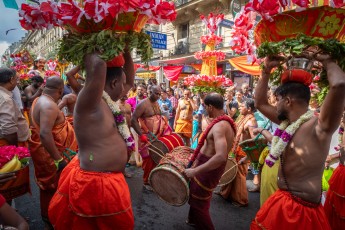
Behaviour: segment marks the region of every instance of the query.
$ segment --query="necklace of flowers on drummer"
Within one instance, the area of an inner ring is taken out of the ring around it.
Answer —
[[[117,102],[114,102],[108,94],[104,91],[102,97],[107,104],[111,110],[113,114],[115,122],[119,131],[119,132],[125,141],[127,146],[128,151],[132,152],[135,148],[135,143],[133,138],[131,135],[124,116],[121,111],[119,106]]]
[[[285,150],[286,147],[299,127],[304,123],[312,118],[314,114],[313,111],[308,110],[305,114],[304,114],[297,120],[291,124],[290,124],[288,120],[284,120],[276,130],[274,134],[274,136],[272,140],[272,147],[270,153],[266,158],[265,163],[271,168]]]

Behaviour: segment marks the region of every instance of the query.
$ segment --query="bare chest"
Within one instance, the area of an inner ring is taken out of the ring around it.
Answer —
[[[149,102],[147,102],[144,106],[145,109],[144,114],[143,116],[146,117],[150,117],[156,115],[161,115],[161,112],[158,102],[153,103]]]

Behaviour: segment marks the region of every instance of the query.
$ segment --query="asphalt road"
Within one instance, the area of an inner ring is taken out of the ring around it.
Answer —
[[[175,229],[182,230],[195,229],[185,224],[186,217],[187,217],[189,208],[188,204],[178,207],[171,206],[162,201],[152,192],[145,190],[142,183],[142,169],[131,166],[125,170],[133,174],[133,178],[126,178],[131,192],[133,210],[135,219],[135,229],[141,230],[142,229]],[[249,229],[250,222],[254,217],[259,208],[259,193],[249,193],[249,207],[235,207],[229,202],[219,196],[214,194],[212,199],[210,212],[212,219],[215,225],[216,229],[237,229],[235,230]],[[33,175],[34,175],[33,167],[31,164],[30,171],[32,195],[27,194],[19,198],[15,199],[15,206],[23,217],[28,218],[29,225],[31,230],[39,230],[44,229],[44,225],[40,218],[39,195],[38,187],[35,183]]]

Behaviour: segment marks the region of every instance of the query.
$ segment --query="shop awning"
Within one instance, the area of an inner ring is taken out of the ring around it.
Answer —
[[[256,76],[261,74],[260,66],[257,64],[256,63],[252,65],[252,64],[247,62],[247,56],[240,56],[238,57],[237,57],[229,59],[230,64],[237,69],[245,73]]]
[[[136,76],[137,76],[141,78],[147,79],[151,78],[155,78],[156,76],[156,72],[142,72],[138,73],[137,71]]]

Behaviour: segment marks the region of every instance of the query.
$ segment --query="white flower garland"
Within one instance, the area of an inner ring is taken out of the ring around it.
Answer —
[[[114,102],[108,94],[104,91],[102,97],[105,101],[111,110],[114,116],[115,121],[117,125],[119,132],[125,141],[127,146],[127,149],[130,151],[134,151],[135,143],[133,137],[132,137],[127,124],[126,121],[125,117],[123,115],[117,102]]]
[[[265,161],[268,166],[272,167],[274,164],[279,158],[284,151],[286,147],[299,127],[304,123],[312,118],[314,114],[314,112],[309,110],[304,114],[297,120],[291,124],[289,126],[289,122],[288,120],[284,120],[277,129],[274,134],[274,136],[272,140],[271,150],[269,155],[267,156]]]

